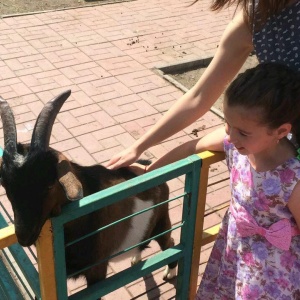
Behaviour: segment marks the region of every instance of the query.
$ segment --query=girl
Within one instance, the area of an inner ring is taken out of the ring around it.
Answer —
[[[238,76],[228,88],[225,94],[224,107],[226,137],[224,139],[224,129],[220,128],[201,139],[190,141],[178,147],[148,167],[151,170],[189,155],[206,150],[225,151],[230,177],[232,194],[230,208],[223,219],[221,228],[215,243],[198,291],[196,299],[200,300],[249,299],[279,299],[283,300],[300,299],[300,230],[300,150],[296,151],[295,144],[300,143],[300,74],[282,65],[268,63],[259,65]],[[290,132],[295,138],[295,143],[291,143],[287,137]]]
[[[300,143],[300,75],[280,65],[266,64],[247,71],[233,82],[227,90],[224,105],[226,137],[224,141],[224,148],[227,155],[227,162],[230,173],[232,195],[230,208],[223,220],[222,225],[197,294],[197,299],[279,299],[283,300],[300,299],[300,224],[300,161],[294,146],[286,137],[291,131]]]
[[[152,128],[128,148],[113,156],[106,166],[112,169],[116,169],[123,166],[127,166],[136,161],[144,151],[168,138],[191,124],[207,112],[238,72],[251,52],[255,50],[259,62],[278,62],[300,71],[300,57],[299,53],[300,45],[300,0],[213,0],[212,9],[217,10],[229,5],[240,4],[242,9],[229,24],[224,32],[215,55],[209,66],[194,87],[179,99]]]

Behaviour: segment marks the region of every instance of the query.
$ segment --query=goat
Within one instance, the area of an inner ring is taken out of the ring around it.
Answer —
[[[48,146],[55,118],[72,91],[68,90],[48,102],[43,108],[35,124],[30,144],[17,143],[17,135],[14,117],[11,109],[6,101],[0,97],[0,111],[3,124],[4,138],[4,151],[1,164],[1,183],[12,206],[14,217],[16,235],[19,243],[23,246],[30,246],[35,243],[47,218],[59,215],[61,211],[61,207],[70,201],[74,201],[132,178],[136,176],[127,168],[121,168],[117,170],[110,170],[101,165],[83,166],[70,161],[61,153]],[[156,208],[98,233],[66,248],[66,262],[67,274],[72,274],[92,263],[103,259],[129,246],[140,242],[171,228],[171,224],[168,212],[168,204],[164,204]],[[165,183],[111,205],[75,220],[65,225],[65,242],[68,243],[88,233],[142,209],[167,200],[169,195],[168,185]],[[76,276],[85,276],[88,286],[106,277],[108,262],[98,264]],[[163,251],[175,244],[169,232],[156,239]],[[169,279],[175,276],[176,261],[168,265],[163,278]],[[139,252],[145,249],[147,245],[140,246],[132,263],[140,259]]]

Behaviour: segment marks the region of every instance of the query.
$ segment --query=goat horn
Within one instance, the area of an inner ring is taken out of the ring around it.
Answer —
[[[0,97],[0,109],[1,117],[3,125],[4,139],[4,146],[6,151],[11,154],[15,154],[17,151],[17,134],[14,116],[12,111],[7,101]]]
[[[31,149],[35,149],[37,148],[43,150],[47,150],[49,146],[50,138],[53,125],[56,117],[59,111],[66,100],[71,94],[71,90],[67,90],[51,100],[46,104],[39,115],[34,128],[31,141]]]

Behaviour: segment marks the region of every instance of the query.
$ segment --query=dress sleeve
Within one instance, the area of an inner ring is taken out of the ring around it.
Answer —
[[[230,172],[233,164],[234,150],[235,149],[233,144],[228,141],[228,136],[225,136],[223,143],[224,147],[224,151],[226,156],[226,161],[229,172]]]

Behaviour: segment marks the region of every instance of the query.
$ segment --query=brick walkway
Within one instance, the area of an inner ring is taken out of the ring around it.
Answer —
[[[154,72],[156,66],[178,63],[213,56],[224,28],[233,15],[232,11],[225,10],[218,14],[210,12],[208,8],[211,1],[202,0],[192,6],[188,6],[192,1],[151,0],[137,0],[128,2],[4,18],[0,19],[0,95],[9,102],[15,114],[19,142],[29,142],[36,118],[45,103],[64,90],[71,89],[73,93],[61,110],[54,125],[51,138],[51,146],[62,151],[72,160],[87,165],[106,162],[112,155],[129,146],[159,119],[162,114],[184,93]],[[173,299],[175,292],[174,285],[176,281],[166,283],[161,280],[161,270],[144,279],[133,283],[105,297],[106,300],[119,299]],[[159,157],[175,146],[194,137],[191,133],[194,128],[206,127],[200,134],[203,134],[221,123],[221,119],[210,111],[194,124],[162,143],[148,150],[143,156],[150,158]],[[209,206],[230,198],[226,182],[209,189]],[[170,210],[172,222],[176,223],[180,217],[180,206],[173,205]],[[182,187],[182,179],[170,181],[172,194]],[[120,264],[112,264],[109,272],[116,272],[130,262],[126,261]],[[206,227],[221,219],[222,212],[206,221]],[[210,246],[203,250],[201,261],[205,261],[209,254]],[[217,167],[220,173],[226,173],[226,168],[221,162]],[[70,287],[70,293],[74,292],[77,287],[73,283]],[[1,129],[0,134],[0,145],[3,146],[3,133]],[[1,201],[5,201],[4,192],[1,188]],[[200,265],[200,275],[205,265]]]

